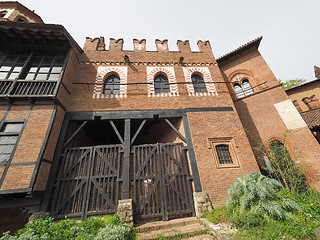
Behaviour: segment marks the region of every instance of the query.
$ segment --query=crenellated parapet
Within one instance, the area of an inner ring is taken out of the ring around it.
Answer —
[[[105,49],[105,41],[104,37],[94,38],[87,37],[84,47],[84,51],[114,51],[118,52],[123,51],[123,45],[124,41],[122,38],[118,39],[110,38],[109,49]],[[146,52],[146,39],[133,39],[133,48],[134,52]],[[189,40],[177,40],[177,44],[179,52],[184,53],[192,53],[190,45]],[[157,39],[155,41],[157,52],[170,52],[167,38],[163,40]],[[197,43],[200,52],[212,54],[212,51],[209,40],[204,41],[200,40]]]
[[[191,51],[189,40],[181,41],[183,40],[178,40],[177,43],[179,51],[183,53],[190,53]]]

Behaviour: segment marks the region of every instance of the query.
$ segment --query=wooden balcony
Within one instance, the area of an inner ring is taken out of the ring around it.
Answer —
[[[14,97],[23,98],[28,97],[26,98],[41,97],[55,97],[57,88],[57,81],[41,80],[43,81],[35,80],[0,80],[0,97]]]

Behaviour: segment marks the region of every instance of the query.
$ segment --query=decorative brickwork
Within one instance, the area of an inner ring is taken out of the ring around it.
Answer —
[[[185,77],[185,81],[189,83],[187,85],[188,95],[191,96],[211,96],[218,95],[218,93],[212,79],[209,69],[206,67],[183,67],[184,77]],[[206,86],[207,90],[207,92],[196,92],[192,83],[191,76],[194,74],[199,74],[202,76]],[[213,83],[208,83],[208,82],[212,82]]]
[[[127,67],[115,67],[117,66],[111,67],[105,67],[99,66],[98,69],[94,90],[93,98],[123,98],[127,97],[127,84],[126,86],[127,80]],[[119,76],[120,80],[120,93],[118,94],[103,94],[104,86],[104,82],[107,77],[111,75],[111,74],[115,74]]]
[[[148,90],[148,97],[166,97],[179,96],[178,87],[176,83],[176,79],[173,67],[147,67],[147,74]],[[156,94],[155,92],[154,85],[154,79],[158,73],[159,74],[162,73],[168,78],[170,88],[170,92],[168,93],[160,93]]]

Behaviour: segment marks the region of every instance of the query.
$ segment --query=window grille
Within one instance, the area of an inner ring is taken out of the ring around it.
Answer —
[[[229,150],[229,146],[224,144],[220,144],[222,145],[217,145],[215,146],[217,154],[219,159],[219,163],[222,164],[226,164],[233,163],[233,161]]]
[[[197,92],[207,92],[207,90],[206,86],[202,77],[196,74],[194,74],[191,76],[193,87],[194,87],[194,91]]]
[[[120,78],[116,75],[112,75],[108,77],[107,77],[104,84],[104,89],[103,93],[106,94],[119,94],[120,92]]]
[[[170,92],[170,88],[169,83],[167,77],[161,74],[159,75],[157,75],[154,80],[154,86],[155,92],[156,94],[161,93],[166,93]]]
[[[23,122],[5,122],[2,127],[0,131],[0,164],[4,164],[8,162],[16,144],[18,139],[18,137],[21,131],[23,126]]]

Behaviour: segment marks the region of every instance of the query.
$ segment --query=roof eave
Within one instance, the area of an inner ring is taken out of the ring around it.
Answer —
[[[232,57],[237,55],[253,47],[255,47],[257,50],[263,37],[261,36],[247,43],[232,51],[218,58],[217,61],[219,64],[231,58]]]

